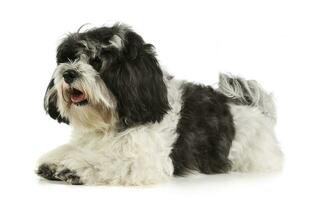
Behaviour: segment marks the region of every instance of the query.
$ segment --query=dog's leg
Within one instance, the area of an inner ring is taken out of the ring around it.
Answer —
[[[154,154],[154,155],[145,154],[135,155],[127,151],[119,152],[112,151],[108,152],[99,152],[92,150],[81,149],[70,145],[64,145],[48,153],[42,157],[37,173],[44,178],[51,180],[61,180],[73,184],[79,184],[96,185],[100,184],[111,185],[142,185],[158,183],[168,179],[172,174],[172,161],[167,157]]]
[[[170,166],[172,165],[171,160],[166,159],[164,160],[156,160],[156,158],[150,155],[147,157],[125,154],[120,154],[92,152],[85,151],[82,154],[78,153],[71,154],[59,163],[63,168],[58,169],[55,176],[64,181],[74,184],[75,179],[79,183],[90,185],[146,185],[158,183],[168,179],[172,174],[172,169],[166,169],[166,165]],[[67,179],[65,177],[73,175]]]

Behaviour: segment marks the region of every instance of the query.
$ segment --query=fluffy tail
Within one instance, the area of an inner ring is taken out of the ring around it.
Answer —
[[[276,121],[276,111],[275,106],[272,95],[268,93],[254,80],[246,80],[240,77],[224,74],[221,73],[219,79],[219,86],[218,91],[222,93],[233,100],[236,104],[240,104],[247,105],[254,107],[258,107],[262,112],[264,114],[275,121]]]

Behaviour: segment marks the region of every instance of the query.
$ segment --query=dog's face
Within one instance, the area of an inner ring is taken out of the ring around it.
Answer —
[[[68,36],[59,46],[57,52],[57,67],[48,86],[44,101],[45,109],[50,116],[58,121],[72,124],[75,128],[86,129],[106,129],[115,128],[122,129],[141,124],[159,122],[169,109],[167,97],[167,90],[164,81],[163,74],[156,58],[153,46],[145,43],[141,37],[127,27],[120,25],[115,25],[112,27],[105,27],[94,29],[81,33],[75,33]]]

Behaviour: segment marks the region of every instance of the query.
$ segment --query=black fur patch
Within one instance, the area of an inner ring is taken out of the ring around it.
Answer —
[[[228,159],[229,152],[235,133],[232,115],[227,104],[228,100],[225,96],[217,92],[210,87],[188,83],[184,85],[183,102],[181,113],[181,118],[177,126],[177,133],[180,135],[174,145],[171,155],[174,166],[174,175],[184,175],[192,170],[196,170],[202,173],[208,174],[221,173],[227,172],[232,165]]]
[[[73,61],[78,58],[77,55],[79,49],[82,48],[82,44],[78,42],[77,35],[70,35],[58,46],[57,50],[57,54],[56,56],[57,60],[57,64],[66,62]]]

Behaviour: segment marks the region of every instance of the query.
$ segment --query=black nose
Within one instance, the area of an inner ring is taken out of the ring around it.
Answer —
[[[64,81],[69,84],[73,82],[75,78],[76,79],[78,77],[78,73],[74,70],[70,69],[71,70],[68,70],[63,73]]]

